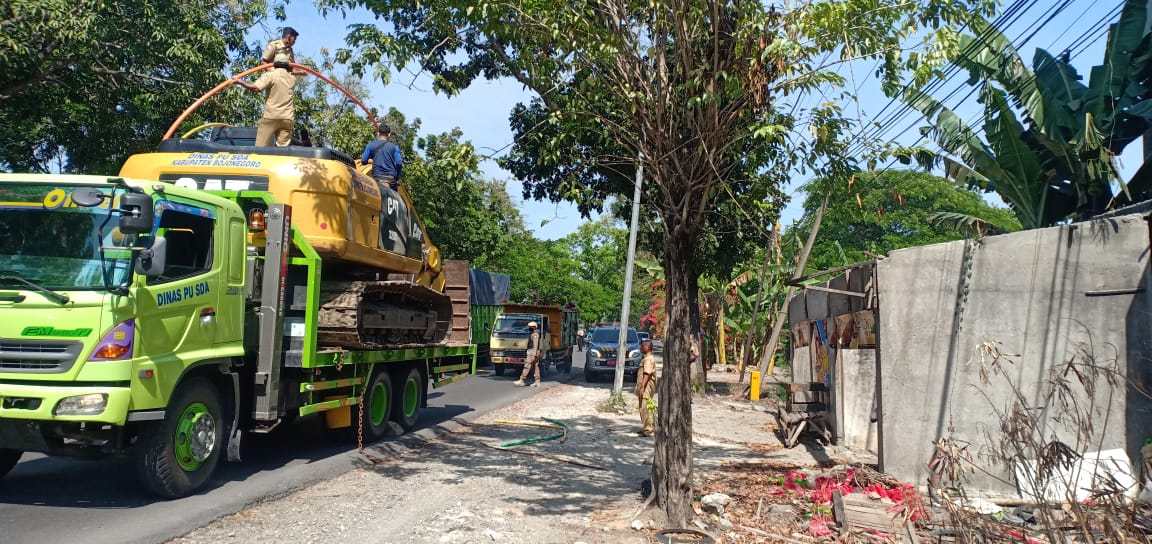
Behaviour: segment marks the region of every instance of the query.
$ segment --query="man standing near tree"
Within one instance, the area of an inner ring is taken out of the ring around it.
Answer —
[[[640,343],[640,350],[643,355],[640,365],[636,388],[635,392],[638,398],[640,416],[642,424],[641,436],[652,436],[654,432],[655,408],[654,398],[656,390],[656,375],[657,369],[654,355],[652,353],[652,343],[649,339]]]

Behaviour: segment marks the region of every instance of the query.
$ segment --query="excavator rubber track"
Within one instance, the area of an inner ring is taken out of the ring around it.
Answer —
[[[346,282],[322,282],[319,318],[318,342],[321,346],[365,350],[399,348],[409,346],[447,343],[452,317],[452,304],[449,296],[428,287],[407,281],[350,281]]]

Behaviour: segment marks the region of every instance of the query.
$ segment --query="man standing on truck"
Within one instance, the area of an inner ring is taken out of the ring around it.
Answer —
[[[541,373],[539,362],[542,356],[540,345],[540,336],[537,330],[537,323],[533,321],[528,323],[529,331],[530,331],[524,367],[520,379],[513,384],[522,387],[530,372],[534,371],[534,381],[531,386],[534,387],[540,387]]]
[[[372,171],[372,177],[379,183],[386,183],[393,191],[398,189],[402,168],[402,156],[398,145],[390,141],[390,127],[383,123],[379,127],[379,140],[367,144],[360,163],[365,164],[371,159],[373,164]]]
[[[282,38],[270,41],[267,45],[260,60],[264,63],[275,62],[276,55],[283,54],[287,55],[288,60],[285,62],[296,63],[293,47],[299,34],[293,27],[284,27],[282,30]],[[306,75],[305,71],[298,69],[291,69],[292,75]]]
[[[284,53],[277,53],[273,70],[265,72],[254,84],[235,78],[234,83],[254,92],[267,92],[264,112],[258,123],[255,146],[269,146],[274,139],[277,146],[288,146],[291,142],[291,138],[294,127],[294,93],[295,77],[290,74],[289,57]]]
[[[640,350],[643,356],[639,366],[639,374],[635,392],[638,398],[639,410],[642,425],[641,436],[652,436],[654,432],[655,406],[654,398],[656,390],[656,364],[652,349],[652,340],[646,340],[640,343]]]

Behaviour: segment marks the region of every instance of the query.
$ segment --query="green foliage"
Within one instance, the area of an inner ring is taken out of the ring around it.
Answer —
[[[623,393],[610,393],[608,398],[598,403],[596,407],[598,412],[607,413],[623,413],[629,410],[631,405]]]
[[[250,2],[199,0],[174,2],[166,0],[10,0],[0,4],[0,126],[0,169],[42,171],[57,169],[74,172],[115,173],[128,154],[152,149],[170,122],[194,99],[221,80],[221,74],[234,62],[255,62],[255,53],[243,42],[246,31],[265,18],[268,8],[281,0],[255,0]],[[213,117],[215,107],[209,104],[198,118]]]
[[[799,239],[806,240],[810,224],[822,201],[825,191],[831,191],[829,204],[806,267],[813,272],[871,259],[865,252],[881,255],[896,249],[962,239],[969,233],[957,230],[958,225],[940,221],[938,214],[944,212],[975,218],[1006,231],[1018,230],[1022,227],[1009,210],[990,206],[976,193],[956,186],[947,180],[927,173],[910,170],[888,170],[875,175],[865,174],[856,177],[851,185],[832,186],[818,181],[806,186],[805,214],[795,231]]]
[[[349,97],[328,83],[313,76],[297,77],[295,105],[296,128],[306,129],[314,141],[339,150],[354,158],[360,158],[366,143],[376,139],[375,128],[362,108]],[[297,57],[299,63],[311,66],[342,87],[363,104],[369,104],[371,96],[367,87],[361,79],[346,73],[339,73],[330,52],[322,47],[320,61]],[[243,92],[250,99],[249,107],[237,111],[245,112],[249,119],[244,123],[253,126],[262,109],[263,95]],[[380,116],[376,108],[370,108],[371,116]]]
[[[996,192],[1009,204],[1025,228],[1049,226],[1068,219],[1089,217],[1107,210],[1116,195],[1129,200],[1129,190],[1139,193],[1152,189],[1148,179],[1129,189],[1120,181],[1114,157],[1152,125],[1152,106],[1145,100],[1152,92],[1152,38],[1145,30],[1148,20],[1147,3],[1139,0],[1126,0],[1118,23],[1111,26],[1103,64],[1093,68],[1086,86],[1065,55],[1058,58],[1038,48],[1029,71],[1010,41],[983,18],[974,19],[970,29],[978,36],[960,35],[955,63],[969,71],[971,84],[980,86],[980,101],[984,105],[983,136],[942,104],[912,88],[903,94],[903,100],[925,114],[933,125],[923,130],[944,150],[939,154],[907,149],[896,150],[906,164],[915,152],[922,164],[944,163],[949,177],[975,188]],[[1113,195],[1112,184],[1117,183],[1122,194]]]

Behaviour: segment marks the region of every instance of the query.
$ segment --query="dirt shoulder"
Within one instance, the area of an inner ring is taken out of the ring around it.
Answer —
[[[610,386],[572,383],[552,386],[538,394],[478,418],[461,430],[399,455],[390,455],[371,447],[375,455],[388,459],[375,466],[365,458],[356,470],[275,499],[262,502],[171,541],[177,544],[212,543],[235,541],[331,542],[337,539],[376,543],[642,543],[655,542],[656,512],[645,512],[638,517],[644,529],[632,528],[633,516],[642,504],[641,485],[650,475],[654,439],[638,437],[639,421],[629,392],[627,409],[605,412],[597,409],[609,398]],[[783,450],[774,434],[773,417],[765,410],[727,396],[703,395],[694,400],[695,468],[700,495],[741,486],[728,475],[732,466],[767,460],[790,466],[814,466],[820,463],[806,449]],[[501,448],[504,443],[552,434],[552,429],[510,424],[505,421],[545,423],[543,417],[568,425],[567,438]],[[721,541],[743,541],[714,515],[709,529]]]

